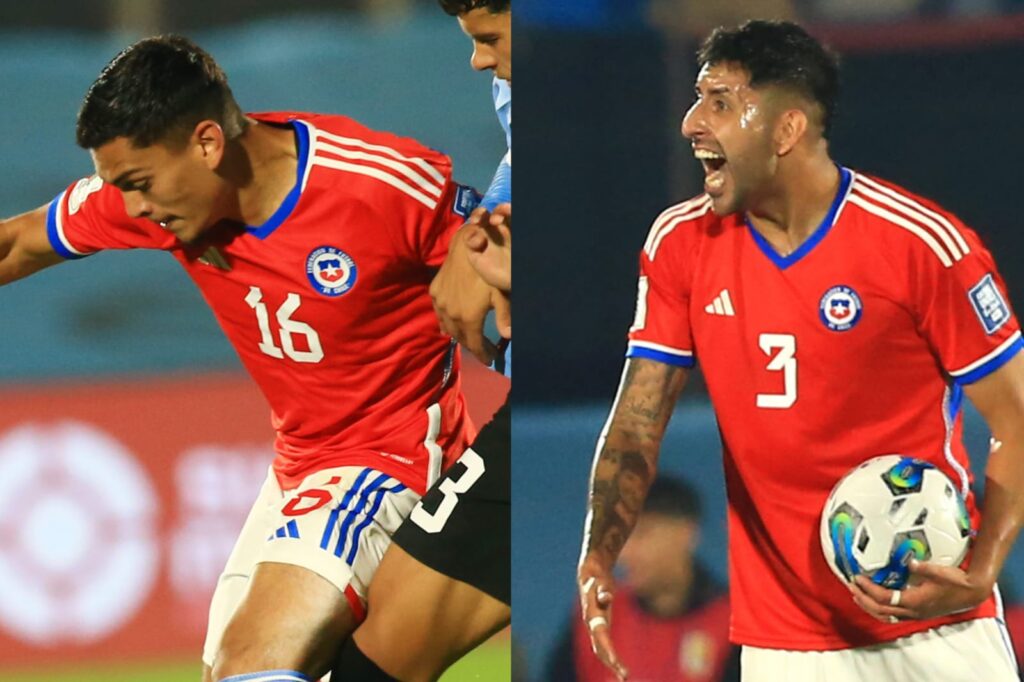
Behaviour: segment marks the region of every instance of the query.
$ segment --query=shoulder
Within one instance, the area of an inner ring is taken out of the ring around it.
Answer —
[[[346,197],[361,197],[369,204],[375,205],[382,200],[393,208],[391,200],[396,197],[410,200],[431,210],[436,209],[451,175],[452,162],[449,157],[410,138],[375,130],[345,116],[297,113],[288,118],[304,127],[309,139],[308,161],[310,184],[331,187],[332,193],[341,190]]]
[[[951,267],[966,257],[976,247],[980,246],[977,236],[955,215],[935,202],[911,192],[898,185],[864,173],[855,173],[848,200],[854,210],[861,212],[870,231],[888,244],[904,248],[939,262],[943,267]]]
[[[312,145],[321,147],[330,146],[352,147],[369,153],[376,153],[388,158],[406,157],[423,159],[435,166],[450,166],[451,162],[448,156],[439,151],[433,149],[413,138],[371,128],[353,119],[339,115],[315,114],[302,114],[295,117],[310,128]]]
[[[720,220],[711,209],[711,199],[706,193],[685,201],[675,204],[662,211],[653,221],[646,238],[643,249],[644,256],[654,262],[658,254],[667,250],[674,251],[691,247]]]

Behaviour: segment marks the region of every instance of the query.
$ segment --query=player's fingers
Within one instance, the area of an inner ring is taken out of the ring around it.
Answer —
[[[503,220],[499,220],[499,222],[506,222],[510,227],[511,223],[512,206],[511,203],[507,202],[496,206],[492,214],[505,219]],[[492,218],[492,223],[494,222]]]
[[[452,319],[440,305],[435,301],[434,306],[435,313],[439,326],[439,328],[442,333],[457,339],[458,327]]]
[[[971,587],[969,580],[965,572],[955,567],[943,566],[928,562],[923,562],[914,560],[909,563],[910,572],[920,577],[933,580],[942,583],[967,588]]]
[[[479,206],[471,212],[469,217],[466,222],[468,224],[480,224],[489,221],[487,217],[490,214],[485,206]]]
[[[869,579],[862,575],[857,575],[854,580],[854,584],[872,599],[880,604],[887,603],[890,599],[892,590],[888,589],[876,584]]]
[[[486,365],[493,363],[498,354],[496,345],[482,334],[478,336],[474,334],[472,342],[465,347],[479,360]]]
[[[853,599],[856,604],[869,615],[878,620],[884,622],[887,620],[881,613],[881,606],[869,597],[862,591],[855,591],[853,594]]]
[[[474,226],[468,229],[465,238],[465,244],[471,251],[478,252],[482,252],[486,249],[488,242],[488,234],[485,227],[478,226]]]
[[[618,658],[611,640],[609,624],[597,622],[597,619],[592,619],[594,626],[591,630],[591,639],[594,650],[599,658],[616,676],[620,681],[628,678],[628,671]]]
[[[452,336],[459,344],[485,364],[493,363],[497,351],[496,346],[483,334],[483,320],[457,320],[446,316],[441,318],[445,332]]]

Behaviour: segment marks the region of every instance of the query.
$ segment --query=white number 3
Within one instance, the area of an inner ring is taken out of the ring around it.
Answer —
[[[258,346],[261,352],[271,357],[281,359],[286,355],[295,362],[308,363],[319,363],[324,356],[319,336],[314,328],[306,323],[291,319],[291,315],[300,307],[301,300],[298,294],[289,293],[285,301],[277,310],[276,317],[279,327],[280,348],[276,345],[270,326],[267,308],[262,301],[262,292],[259,287],[252,286],[244,301],[255,310],[261,336],[261,340]],[[297,350],[293,341],[293,335],[305,337],[308,350]]]
[[[785,409],[791,407],[797,400],[797,361],[795,357],[796,347],[795,335],[786,334],[762,333],[759,337],[759,347],[771,358],[766,367],[767,371],[783,371],[783,394],[757,394],[756,403],[759,408],[766,408]],[[772,358],[774,350],[779,350]]]
[[[427,532],[433,534],[440,532],[444,527],[459,501],[458,495],[467,492],[485,472],[485,462],[473,449],[467,449],[458,461],[465,465],[466,469],[458,479],[446,478],[442,481],[438,488],[444,496],[433,513],[427,511],[422,503],[413,508],[410,519]],[[436,495],[437,489],[431,492]]]

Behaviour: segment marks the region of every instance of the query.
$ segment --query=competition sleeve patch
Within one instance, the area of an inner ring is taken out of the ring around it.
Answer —
[[[464,185],[458,185],[456,191],[452,209],[455,214],[465,219],[467,219],[472,212],[480,203],[482,198],[480,194],[472,187]]]
[[[976,284],[969,290],[968,294],[972,305],[987,334],[991,335],[1001,328],[1011,317],[1009,307],[994,281],[992,274],[988,273]]]

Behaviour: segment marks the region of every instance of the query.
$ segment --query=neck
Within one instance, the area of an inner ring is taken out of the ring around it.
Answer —
[[[651,594],[643,595],[644,606],[653,614],[662,618],[676,617],[683,614],[690,602],[694,576],[692,565],[681,565],[673,580]]]
[[[779,170],[772,188],[764,199],[755,203],[746,213],[751,224],[783,256],[791,254],[814,233],[828,214],[840,184],[840,171],[826,153],[821,153],[805,160],[793,160],[793,164]]]
[[[221,171],[235,189],[227,214],[235,221],[248,225],[260,225],[268,220],[283,202],[295,183],[298,153],[292,128],[277,127],[249,119],[249,126],[239,138],[228,143]]]

